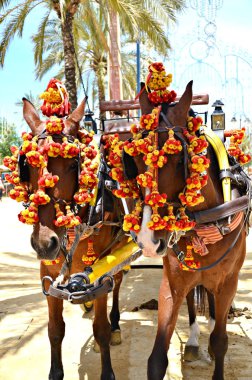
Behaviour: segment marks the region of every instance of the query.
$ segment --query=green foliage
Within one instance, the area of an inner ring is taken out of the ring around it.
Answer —
[[[33,105],[37,111],[37,112],[41,117],[42,113],[40,109],[40,108],[42,104],[42,100],[38,97],[40,96],[36,96],[30,91],[29,93],[25,93],[23,97],[30,101]],[[15,105],[19,107],[23,108],[23,101],[21,100],[17,100],[19,101],[16,101]]]
[[[10,124],[5,118],[1,118],[3,119],[0,119],[0,162],[2,163],[4,157],[7,156],[11,155],[10,148],[10,147],[14,145],[16,146],[20,146],[22,141],[17,132],[15,124]]]
[[[103,100],[107,89],[107,61],[115,52],[110,50],[110,19],[112,15],[118,14],[122,40],[121,56],[124,98],[128,98],[136,90],[136,55],[132,47],[138,40],[144,48],[144,44],[148,48],[149,52],[154,51],[166,57],[170,47],[168,36],[166,32],[170,24],[176,21],[176,14],[183,10],[186,4],[186,0],[112,0],[86,1],[67,0],[0,0],[0,23],[2,27],[0,42],[0,66],[4,65],[6,53],[14,37],[22,37],[24,26],[32,15],[37,7],[41,12],[38,19],[36,30],[32,31],[32,38],[34,45],[34,59],[36,67],[36,76],[40,79],[52,68],[58,72],[57,79],[65,79],[70,98],[73,106],[77,97],[75,78],[80,89],[83,75],[85,83],[91,75],[93,79],[92,87],[97,89],[96,95],[99,101]],[[140,55],[143,59],[143,50]]]

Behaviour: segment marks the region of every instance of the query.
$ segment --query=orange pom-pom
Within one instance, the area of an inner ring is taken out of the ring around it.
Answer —
[[[142,211],[141,202],[139,201],[137,201],[135,208],[131,214],[128,214],[124,216],[123,230],[127,232],[130,231],[137,233],[140,231],[141,227],[141,219],[140,214]]]
[[[94,195],[86,190],[81,188],[75,193],[74,198],[75,202],[78,204],[83,204],[88,203],[93,199]]]
[[[4,166],[5,166],[11,170],[12,171],[16,170],[18,160],[16,159],[18,158],[13,156],[9,157],[11,156],[6,156],[5,158],[4,156],[3,162]]]
[[[29,197],[28,194],[28,193],[25,187],[21,185],[17,185],[17,186],[10,190],[9,194],[10,198],[17,201],[18,202],[28,202]]]
[[[27,162],[33,167],[40,167],[44,168],[47,164],[47,160],[45,158],[40,152],[36,151],[30,151],[26,154]]]
[[[39,220],[38,213],[38,209],[37,205],[34,204],[36,203],[31,203],[28,208],[27,208],[19,213],[18,218],[20,222],[31,225],[37,223]]]
[[[42,189],[38,189],[35,193],[30,195],[30,201],[34,202],[37,205],[44,205],[50,202],[50,198]]]
[[[155,206],[159,207],[163,207],[166,202],[167,196],[165,193],[161,194],[157,191],[153,191],[153,192],[145,197],[145,204],[146,204],[152,207]]]
[[[170,129],[169,132],[169,136],[165,143],[163,147],[164,152],[168,154],[177,154],[182,150],[182,146],[180,141],[175,139],[174,137],[174,133],[172,129]]]
[[[61,157],[66,158],[72,158],[78,155],[80,151],[80,150],[77,144],[78,140],[77,139],[74,143],[68,142],[66,137],[63,138],[63,142],[61,145],[61,149],[60,153]]]
[[[47,133],[52,134],[50,135],[57,134],[61,134],[64,128],[64,123],[63,119],[60,119],[54,116],[51,116],[49,120],[46,121],[46,129]]]
[[[162,230],[166,228],[166,224],[167,224],[165,219],[160,216],[157,212],[156,212],[152,214],[151,219],[147,224],[147,227],[151,230]]]
[[[188,217],[185,212],[185,209],[183,208],[179,208],[179,216],[176,221],[175,224],[178,229],[178,230],[183,231],[188,231],[192,229],[196,224],[194,221],[190,221]]]
[[[57,175],[53,175],[49,173],[45,173],[39,178],[38,183],[39,187],[54,187],[57,182],[59,181],[59,177]]]
[[[12,174],[5,174],[5,179],[10,183],[14,185],[16,185],[20,183],[20,176],[19,178],[18,173],[17,171],[13,171]]]

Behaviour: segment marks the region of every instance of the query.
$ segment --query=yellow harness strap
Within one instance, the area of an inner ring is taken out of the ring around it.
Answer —
[[[223,143],[217,134],[216,134],[209,128],[205,127],[203,131],[206,137],[208,142],[210,143],[214,150],[216,154],[220,170],[227,170],[230,168],[226,149]],[[231,200],[231,181],[229,177],[224,177],[222,180],[222,186],[223,192],[224,202],[227,202]]]
[[[98,167],[100,166],[101,158],[100,151],[98,145],[94,139],[92,142],[97,152],[97,155],[93,161],[93,163],[97,163]],[[90,202],[90,206],[95,206],[97,198],[98,190],[98,184],[99,186],[98,182],[97,184],[93,191],[94,196],[92,200]]]

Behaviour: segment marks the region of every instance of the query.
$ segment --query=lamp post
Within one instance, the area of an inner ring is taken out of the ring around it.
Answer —
[[[94,113],[89,109],[85,112],[84,124],[85,128],[89,131],[94,131],[95,135],[97,132],[97,125],[94,119],[93,118]]]
[[[213,112],[211,115],[211,128],[221,139],[223,141],[225,140],[224,136],[225,124],[225,114],[223,110],[222,111],[222,106],[225,104],[220,100],[216,100],[212,105],[212,107],[215,107]]]
[[[225,130],[225,114],[223,110],[222,111],[222,106],[225,104],[220,101],[221,100],[217,100],[213,103],[212,107],[216,107],[215,108],[211,116],[211,129],[214,131]]]

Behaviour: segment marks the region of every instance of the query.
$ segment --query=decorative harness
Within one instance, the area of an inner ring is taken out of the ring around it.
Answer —
[[[228,159],[226,150],[220,138],[213,132],[203,127],[201,133],[205,134],[207,139],[215,151],[220,168],[220,178],[223,188],[224,204],[205,210],[196,212],[186,211],[187,215],[197,223],[194,230],[201,239],[204,244],[212,244],[222,239],[224,235],[228,234],[236,229],[242,220],[243,222],[231,244],[221,257],[210,265],[196,268],[191,266],[186,263],[186,254],[180,250],[178,243],[180,236],[176,239],[176,233],[172,234],[169,240],[168,247],[171,248],[180,262],[187,270],[200,271],[211,269],[224,259],[227,255],[234,247],[244,228],[248,223],[249,216],[251,212],[251,202],[252,196],[250,179],[243,170],[239,164],[237,164],[231,155]],[[232,200],[230,199],[231,195],[231,183],[243,189],[244,195]],[[161,113],[162,119],[168,128],[173,128],[174,134],[179,138],[177,132],[181,132],[181,128],[173,127],[162,111]],[[186,142],[184,147],[184,156],[187,160],[186,153]],[[158,128],[157,133],[164,132],[163,128]],[[229,159],[233,164],[230,168],[229,164]],[[245,214],[243,219],[244,210]]]

